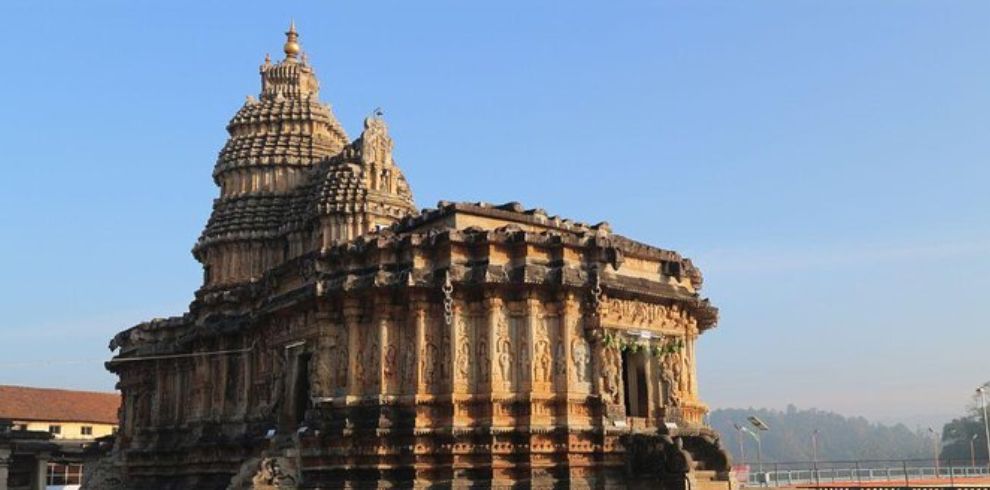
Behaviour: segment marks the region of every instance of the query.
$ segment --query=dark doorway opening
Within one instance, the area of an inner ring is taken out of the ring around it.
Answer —
[[[626,415],[630,417],[648,417],[648,402],[649,396],[646,372],[647,355],[641,352],[633,353],[627,350],[622,354],[622,363],[624,383],[624,396]]]
[[[306,411],[309,407],[310,401],[310,390],[309,365],[311,357],[311,353],[301,353],[296,357],[295,374],[295,382],[293,388],[293,419],[292,424],[298,426],[304,420]]]

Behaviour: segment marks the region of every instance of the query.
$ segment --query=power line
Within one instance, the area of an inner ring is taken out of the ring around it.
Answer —
[[[144,356],[120,357],[108,359],[92,359],[70,360],[58,359],[0,363],[0,369],[22,368],[29,367],[63,365],[97,363],[102,363],[109,362],[115,364],[129,362],[172,359],[227,355],[244,353],[252,351],[256,347],[256,342],[246,348],[176,354]]]

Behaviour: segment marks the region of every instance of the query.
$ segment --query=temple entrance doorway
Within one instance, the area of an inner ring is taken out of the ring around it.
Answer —
[[[286,412],[288,425],[292,427],[298,427],[304,420],[306,411],[310,403],[310,390],[309,365],[312,354],[307,352],[301,352],[294,356],[294,362],[292,365],[292,379],[290,396],[288,397],[289,403]]]
[[[622,365],[624,376],[624,398],[627,417],[648,417],[649,396],[646,365],[648,361],[648,357],[645,352],[639,352],[633,353],[627,350],[622,355]]]

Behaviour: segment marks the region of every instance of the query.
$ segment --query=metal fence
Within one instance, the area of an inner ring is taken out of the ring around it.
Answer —
[[[850,461],[794,462],[775,463],[771,462],[742,464],[733,467],[737,481],[748,486],[765,486],[769,487],[788,486],[903,486],[907,487],[923,485],[940,486],[952,486],[985,482],[990,487],[990,463],[977,461],[975,466],[972,461],[944,460],[937,462],[930,460],[884,460]]]

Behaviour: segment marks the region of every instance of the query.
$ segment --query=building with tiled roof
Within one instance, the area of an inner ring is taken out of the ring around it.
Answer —
[[[112,435],[118,427],[118,413],[121,403],[120,393],[98,392],[18,386],[0,385],[0,490],[26,488],[34,489],[53,488],[78,488],[83,472],[83,448],[99,438]]]
[[[55,439],[87,440],[111,434],[118,426],[118,412],[121,402],[120,393],[96,392],[16,386],[0,385],[0,420],[7,421],[17,427],[27,430],[50,432]]]

